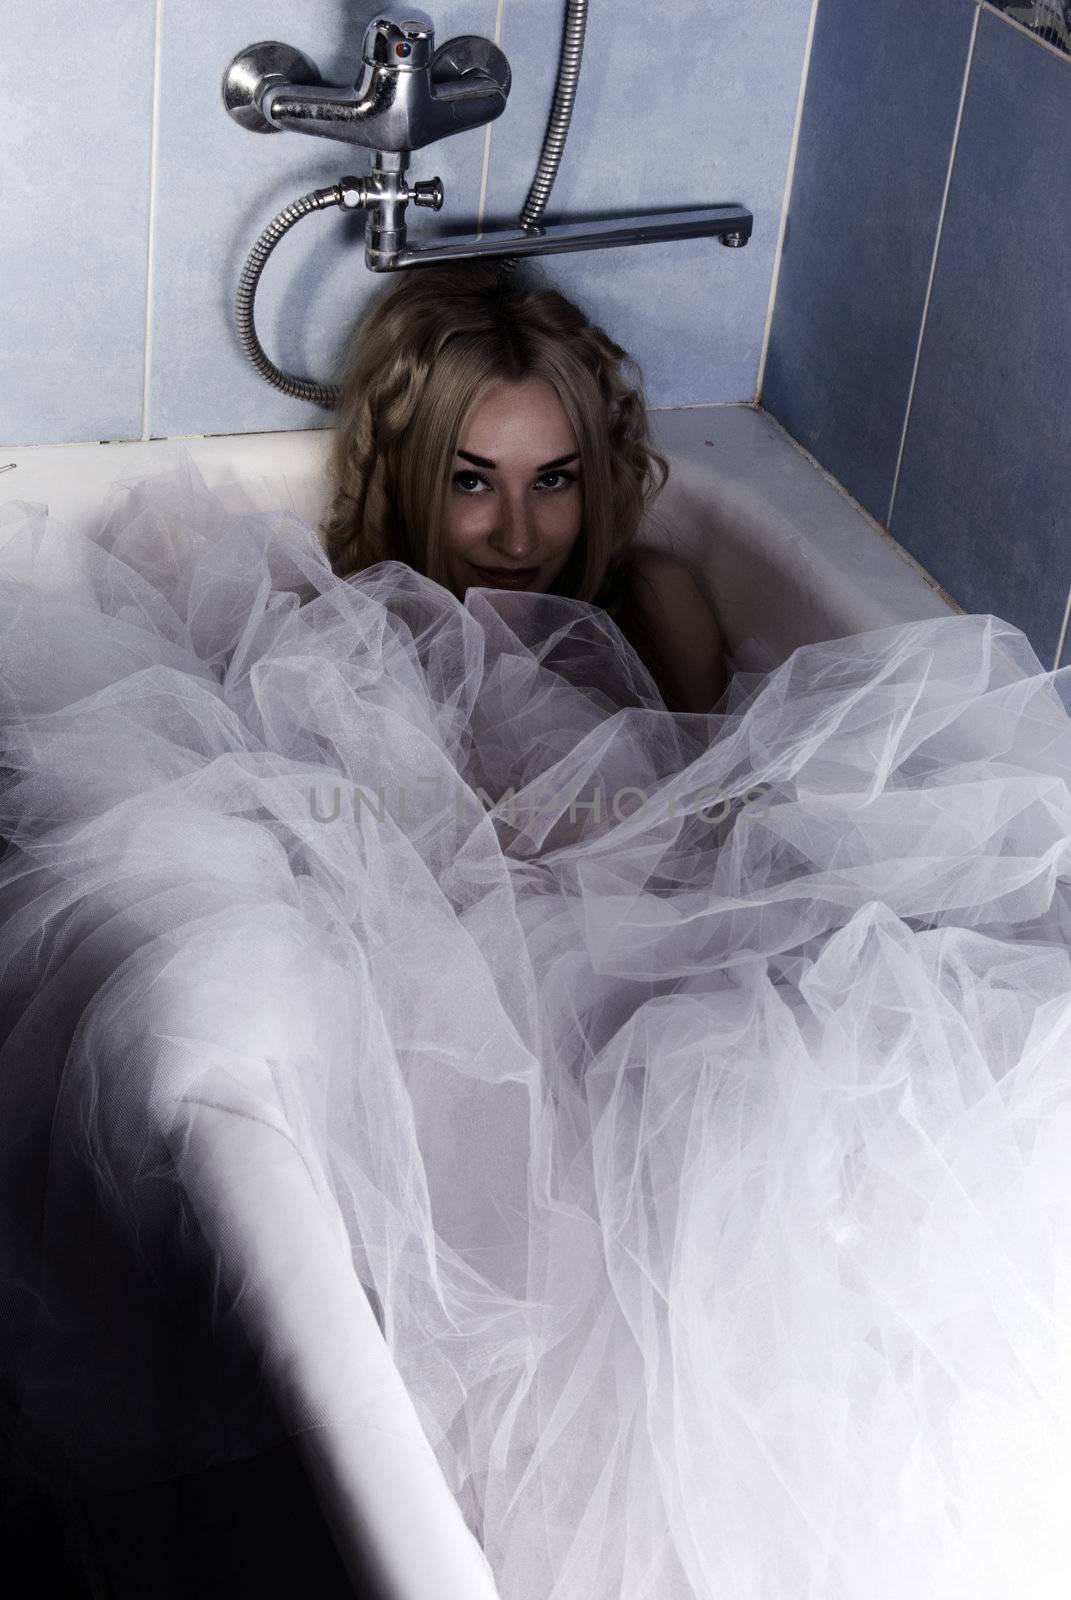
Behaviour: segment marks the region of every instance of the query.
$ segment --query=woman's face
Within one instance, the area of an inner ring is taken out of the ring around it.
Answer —
[[[445,503],[443,526],[449,588],[460,599],[469,587],[507,587],[546,591],[565,565],[581,530],[583,502],[577,439],[553,386],[545,379],[532,377],[521,380],[502,380],[490,387],[471,411],[461,429]],[[514,581],[504,581],[490,569],[518,574]]]

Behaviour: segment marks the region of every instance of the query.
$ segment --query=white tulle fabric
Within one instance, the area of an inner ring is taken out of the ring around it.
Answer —
[[[315,1172],[446,1479],[487,1556],[504,1600],[888,1600],[1067,1595],[1071,1563],[1071,670],[1045,673],[1021,631],[994,616],[949,616],[804,647],[770,673],[737,673],[714,715],[671,715],[627,642],[598,607],[550,596],[470,590],[464,603],[397,561],[337,580],[312,530],[293,515],[229,511],[183,457],[171,473],[116,487],[92,539],[23,504],[0,511],[0,681],[2,688],[0,1164],[3,1371],[28,1438],[92,1483],[121,1485],[254,1451],[284,1428],[252,1378],[234,1307],[205,1261],[166,1151],[168,1107],[195,1091],[286,1128]]]

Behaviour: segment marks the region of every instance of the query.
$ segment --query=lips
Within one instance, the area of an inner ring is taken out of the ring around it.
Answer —
[[[481,586],[516,589],[528,587],[538,575],[539,567],[516,571],[496,572],[473,565],[481,580]]]

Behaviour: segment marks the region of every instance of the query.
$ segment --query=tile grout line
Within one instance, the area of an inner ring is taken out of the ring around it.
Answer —
[[[1071,584],[1069,584],[1064,613],[1053,662],[1052,670],[1056,671],[1060,669],[1062,659],[1071,631]],[[1071,656],[1066,664],[1071,667]]]
[[[155,228],[157,189],[162,20],[163,0],[155,0],[155,19],[150,158],[146,288],[143,352],[143,385],[141,431],[142,442],[149,440],[149,412],[152,359],[152,316],[155,270]]]
[[[908,392],[885,525],[891,531],[893,512],[898,490],[925,335],[926,327],[940,249],[947,206],[955,163],[963,115],[969,85],[981,8],[975,7],[956,118],[938,219]]]
[[[485,131],[482,169],[477,216],[477,237],[482,237],[484,225],[487,191],[488,187],[492,137],[494,122],[487,123]],[[501,48],[502,29],[505,0],[497,0],[497,9],[492,43]]]
[[[751,401],[732,401],[712,402],[705,401],[685,403],[680,402],[661,405],[647,404],[645,409],[649,412],[673,411],[691,409],[737,408],[753,410],[761,408]]]
[[[797,158],[819,0],[813,0],[804,52],[804,56],[782,206],[774,255],[774,262],[755,389],[751,404],[760,405],[780,272],[783,256],[783,243],[787,226],[788,214]]]

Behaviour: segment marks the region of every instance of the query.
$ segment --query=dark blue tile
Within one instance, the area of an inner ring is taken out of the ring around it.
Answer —
[[[998,614],[1024,630],[1045,666],[1053,665],[1071,577],[1071,276],[1071,164],[1065,159],[1071,115],[1071,61],[986,9],[980,19],[891,526],[894,535],[968,611]]]
[[[889,506],[975,9],[970,0],[887,0],[880,6],[859,7],[858,0],[819,0],[771,335],[760,403],[878,519],[885,522]]]

